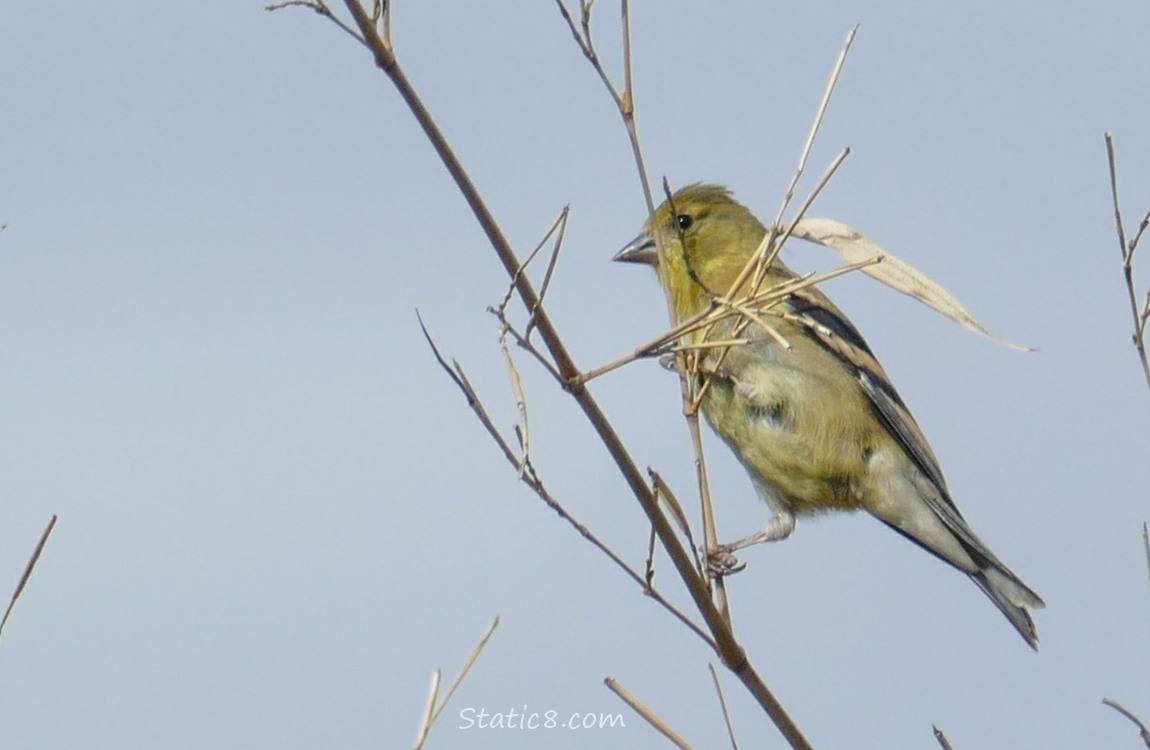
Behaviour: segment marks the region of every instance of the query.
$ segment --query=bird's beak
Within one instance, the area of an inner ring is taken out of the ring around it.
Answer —
[[[614,261],[634,263],[640,263],[657,266],[658,262],[658,255],[654,237],[648,234],[641,234],[612,257]]]

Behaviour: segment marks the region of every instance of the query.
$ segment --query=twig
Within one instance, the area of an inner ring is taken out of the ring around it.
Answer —
[[[521,333],[509,322],[504,313],[497,308],[489,307],[487,311],[495,316],[500,323],[502,331],[514,338],[517,345],[532,355],[557,382],[560,386],[565,388],[567,384],[555,367],[537,347],[529,341],[526,335]]]
[[[738,750],[738,744],[734,732],[729,709],[722,688],[717,672],[712,664],[708,663],[708,668],[710,672],[715,690],[720,704],[722,714],[728,733],[732,750]]]
[[[538,295],[525,275],[515,275],[520,264],[504,234],[439,128],[399,65],[392,49],[375,33],[371,20],[356,0],[344,1],[372,50],[376,64],[389,78],[413,114],[460,190],[509,276],[516,277],[516,288],[522,302],[529,312],[534,311],[537,328],[559,372],[568,384],[568,391],[583,411],[656,530],[672,562],[712,633],[722,659],[735,670],[743,670],[746,679],[759,686],[750,688],[757,699],[781,708],[747,663],[745,653],[712,603],[706,583],[695,576],[690,559],[661,513],[637,466],[594,398],[577,379],[579,372],[549,317],[539,303]]]
[[[291,7],[301,7],[310,9],[331,21],[363,46],[368,46],[364,38],[332,12],[329,6],[322,0],[282,0],[265,6],[263,10],[271,12]]]
[[[530,451],[530,433],[526,398],[523,391],[522,382],[506,342],[506,336],[507,326],[500,337],[500,345],[512,390],[515,398],[519,419],[516,429],[516,433],[520,448],[520,462],[517,470],[520,477],[524,476],[531,466]]]
[[[935,739],[943,750],[953,750],[953,748],[943,731],[936,726],[932,725],[932,728]]]
[[[1150,582],[1150,531],[1148,531],[1147,523],[1144,522],[1142,535],[1144,544],[1146,560],[1147,564],[1148,582]]]
[[[570,212],[570,205],[564,207],[564,208],[548,236],[555,232],[556,237],[543,278],[540,290],[540,305],[545,300],[563,244],[568,219]],[[524,333],[524,338],[530,338],[531,332],[534,326],[534,312],[533,310]]]
[[[466,661],[459,674],[453,682],[446,695],[436,710],[432,718],[433,722],[438,718],[462,682],[493,635],[500,622],[500,618],[497,616],[476,645]]]
[[[1110,706],[1136,724],[1139,729],[1141,738],[1148,748],[1150,748],[1150,728],[1146,724],[1130,711],[1116,701],[1108,698],[1101,701],[1106,705]]]
[[[438,691],[441,680],[441,673],[438,669],[433,675],[427,703],[417,736],[415,749],[420,750],[423,746],[430,730],[445,708],[465,678],[494,633],[500,622],[500,618],[496,617],[472,651],[462,668],[459,674],[452,683],[447,693],[441,702],[437,702]]]
[[[655,729],[682,750],[691,750],[690,745],[681,737],[662,719],[649,708],[623,687],[613,678],[605,678],[604,684]]]
[[[626,561],[603,542],[584,524],[569,513],[561,503],[551,495],[539,477],[529,471],[519,477],[545,504],[571,526],[585,539],[603,553],[643,589],[645,593],[661,605],[671,614],[714,649],[718,649],[715,639],[656,590],[650,587],[646,578],[628,565]],[[506,460],[518,470],[522,463],[520,458],[494,424],[470,382],[457,362],[448,363],[439,350],[420,318],[419,324],[436,360],[464,395],[470,407],[495,443],[499,446]]]
[[[17,601],[23,592],[41,555],[47,541],[55,526],[58,517],[54,513],[40,537],[27,563],[3,615],[0,619],[0,632],[1,634]]]
[[[814,141],[821,126],[832,95],[859,26],[856,24],[848,34],[832,72],[807,138],[801,153],[799,163],[791,182],[786,191],[775,222],[776,226],[781,225],[787,208],[794,195],[794,191],[805,169],[806,162],[813,147]]]
[[[654,204],[640,143],[634,121],[634,103],[629,4],[628,0],[621,0],[624,90],[620,92],[613,83],[596,52],[590,28],[590,17],[594,0],[580,0],[580,23],[578,28],[562,0],[556,0],[556,4],[576,43],[599,77],[619,111],[629,138],[649,216],[654,213]]]
[[[1134,328],[1132,339],[1142,365],[1147,385],[1150,389],[1150,360],[1145,343],[1145,336],[1147,321],[1150,317],[1150,288],[1148,288],[1145,302],[1139,308],[1138,295],[1135,282],[1133,262],[1138,243],[1150,221],[1150,210],[1145,216],[1133,240],[1128,243],[1120,206],[1115,148],[1111,131],[1104,134],[1106,144],[1111,192],[1117,232],[1122,256],[1122,265]]]
[[[517,292],[528,313],[533,315],[541,338],[570,393],[598,435],[657,534],[713,638],[708,637],[681,614],[676,615],[709,642],[725,664],[739,678],[795,749],[810,747],[800,731],[747,660],[746,654],[735,638],[728,621],[712,601],[706,579],[701,579],[693,569],[692,562],[665,518],[632,457],[588,390],[578,379],[580,373],[526,275],[516,273],[520,263],[505,236],[466,171],[399,64],[389,38],[382,35],[373,19],[357,0],[344,0],[377,65],[390,79],[456,183],[509,277],[514,278]],[[514,452],[491,423],[461,370],[452,370],[436,352],[438,361],[463,391],[482,422],[510,460],[514,460]],[[631,112],[630,91],[619,101],[640,170],[645,176]],[[535,482],[540,498],[548,498],[541,484]],[[590,13],[590,2],[582,6]],[[640,583],[642,578],[631,572]]]
[[[417,735],[415,746],[415,750],[422,750],[432,725],[438,698],[438,692],[442,676],[440,670],[436,670],[432,675],[431,684],[429,690],[427,699]]]

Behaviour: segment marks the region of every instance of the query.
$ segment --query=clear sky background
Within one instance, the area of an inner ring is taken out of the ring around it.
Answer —
[[[430,738],[429,748],[625,748],[669,746],[601,685],[615,676],[699,748],[723,746],[725,732],[706,668],[712,654],[519,485],[430,354],[415,321],[417,307],[445,352],[463,363],[503,428],[516,418],[488,306],[500,300],[507,281],[465,205],[398,97],[364,50],[313,12],[221,2],[7,3],[0,21],[0,371],[0,585],[13,585],[50,514],[61,520],[0,644],[0,737],[8,748],[374,748],[411,746],[433,669],[453,675],[493,616],[503,624]],[[1037,618],[1043,651],[1033,654],[972,583],[865,515],[803,521],[788,542],[743,553],[749,568],[730,582],[737,632],[763,675],[816,747],[933,747],[932,722],[959,747],[1138,747],[1135,727],[1099,702],[1113,696],[1150,721],[1150,598],[1140,532],[1146,518],[1149,396],[1134,354],[1110,204],[1103,131],[1115,131],[1130,224],[1150,205],[1150,100],[1146,99],[1148,6],[1127,0],[1042,8],[977,0],[953,7],[919,3],[634,3],[637,114],[653,178],[724,181],[763,218],[774,216],[847,30],[862,23],[804,186],[846,145],[854,151],[812,213],[845,221],[944,284],[1000,336],[1039,348],[1022,355],[976,336],[863,276],[835,280],[824,287],[868,337],[939,453],[955,497],[978,533],[1049,602]],[[549,0],[509,3],[399,2],[393,29],[399,57],[520,252],[527,253],[566,203],[574,208],[549,307],[580,366],[600,365],[663,331],[663,297],[649,271],[608,262],[645,219],[641,194],[619,117]],[[521,355],[537,466],[557,497],[637,567],[645,557],[646,522],[577,410]],[[690,499],[691,457],[674,378],[649,361],[602,378],[592,388],[631,449]],[[713,439],[708,442],[722,538],[745,536],[767,516],[742,470]],[[503,711],[623,713],[627,728],[579,731],[461,729],[460,709]],[[782,740],[733,679],[723,678],[743,746],[782,747]],[[617,5],[599,0],[599,48],[618,72]],[[795,242],[786,257],[800,271],[834,266],[829,252]],[[664,558],[655,580],[685,603]]]

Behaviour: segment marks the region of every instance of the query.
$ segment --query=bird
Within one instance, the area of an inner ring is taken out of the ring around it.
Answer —
[[[1030,610],[1046,606],[1040,596],[1009,569],[972,530],[949,493],[940,464],[915,419],[857,328],[820,290],[804,281],[776,257],[757,274],[746,272],[767,234],[767,228],[721,184],[694,183],[678,190],[649,217],[641,234],[613,257],[617,261],[655,266],[677,325],[711,314],[714,324],[693,329],[680,338],[688,377],[708,423],[739,459],[772,514],[759,532],[715,551],[720,558],[754,544],[785,539],[795,530],[796,519],[836,511],[864,511],[966,575],[988,596],[1032,649],[1038,650],[1038,635]],[[660,265],[656,236],[665,247],[665,266]]]

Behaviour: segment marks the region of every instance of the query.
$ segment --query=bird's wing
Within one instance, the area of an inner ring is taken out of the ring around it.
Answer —
[[[860,333],[828,299],[815,289],[805,289],[791,296],[786,303],[789,310],[802,321],[804,330],[825,349],[851,369],[879,420],[930,485],[917,494],[973,559],[979,569],[969,573],[1033,647],[1037,642],[1033,624],[1024,607],[1044,607],[1042,599],[1001,562],[974,533],[949,495],[940,467],[922,432]],[[897,526],[887,522],[896,530],[935,554],[947,559],[944,554]]]
[[[934,513],[968,550],[984,560],[998,562],[993,554],[969,527],[948,492],[941,468],[920,428],[860,333],[833,304],[817,291],[807,289],[793,295],[787,301],[787,308],[802,321],[804,330],[825,349],[850,368],[879,420],[914,465],[933,487],[920,495]]]

